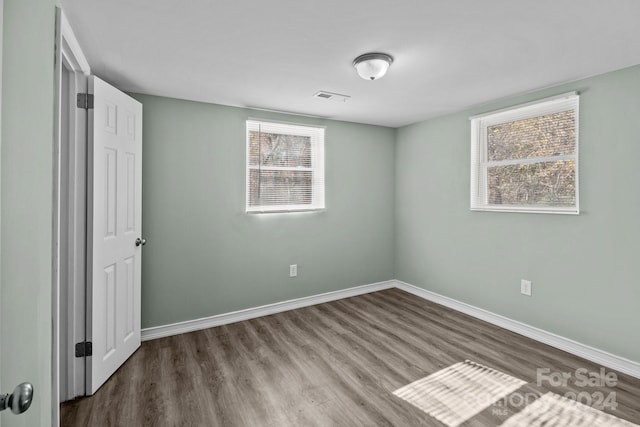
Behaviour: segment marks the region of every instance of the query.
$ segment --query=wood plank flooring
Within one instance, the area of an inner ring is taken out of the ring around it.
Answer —
[[[537,368],[548,368],[551,373],[573,373],[580,368],[597,373],[601,366],[396,289],[378,292],[186,334],[146,342],[94,395],[62,404],[61,426],[365,426],[444,426],[439,421],[392,394],[397,389],[456,363],[471,360],[528,382],[519,392],[540,395],[548,391],[563,395],[568,392],[615,394],[616,408],[604,411],[640,425],[640,380],[617,372],[616,387],[578,387],[573,379],[565,386],[552,387],[549,383],[537,384]],[[466,422],[461,426],[497,426],[524,408],[515,399],[502,408],[489,407]]]

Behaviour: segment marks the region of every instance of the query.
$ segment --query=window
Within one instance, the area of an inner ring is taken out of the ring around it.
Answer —
[[[247,120],[246,125],[247,133],[246,212],[282,212],[316,210],[325,208],[324,188],[324,128],[282,123],[251,120]]]
[[[564,213],[579,214],[578,193],[578,111],[579,97],[575,92],[471,118],[472,149],[471,153],[471,210],[479,210],[521,212]]]

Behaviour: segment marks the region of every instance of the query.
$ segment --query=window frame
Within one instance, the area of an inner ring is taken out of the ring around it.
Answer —
[[[246,178],[245,213],[250,214],[307,212],[315,212],[325,210],[325,168],[324,164],[326,131],[325,126],[272,120],[249,117],[245,123],[245,140],[246,158],[245,162]],[[266,205],[250,205],[250,174],[252,170],[264,170],[275,171],[281,170],[312,172],[312,204]],[[266,133],[282,133],[283,128],[289,128],[287,134],[309,137],[312,151],[311,160],[319,164],[308,167],[295,167],[251,165],[250,152],[250,132],[254,130],[253,125],[262,126]]]
[[[470,210],[475,211],[539,213],[579,215],[579,203],[579,95],[576,91],[562,94],[470,117],[471,127],[471,171]],[[575,206],[569,206],[500,205],[488,204],[488,168],[498,166],[532,164],[567,160],[574,160],[575,190]],[[499,124],[562,112],[570,109],[574,109],[575,131],[575,154],[488,161],[487,128]]]

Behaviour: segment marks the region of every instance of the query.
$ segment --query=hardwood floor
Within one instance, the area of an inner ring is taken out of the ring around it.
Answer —
[[[562,395],[569,392],[607,395],[614,393],[616,408],[604,408],[606,412],[635,423],[640,423],[640,380],[617,372],[617,386],[579,387],[575,380],[576,369],[583,368],[590,372],[599,372],[601,366],[396,289],[378,292],[177,336],[148,341],[93,396],[62,404],[61,426],[438,426],[445,425],[394,394],[396,389],[467,359],[528,382],[518,392],[539,395],[549,391]],[[525,407],[514,399],[501,408],[491,405],[461,426],[497,426]],[[537,384],[537,368],[548,368],[550,373],[572,373],[566,386],[551,387],[548,381]]]

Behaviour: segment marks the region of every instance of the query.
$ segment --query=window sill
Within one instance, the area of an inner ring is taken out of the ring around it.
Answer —
[[[324,208],[308,208],[304,209],[279,209],[257,210],[248,210],[244,213],[251,215],[258,214],[289,213],[302,213],[317,212],[321,212],[327,210]]]
[[[486,206],[479,207],[471,207],[470,210],[473,211],[496,212],[523,213],[533,213],[571,215],[579,215],[580,212],[578,208],[542,208],[528,207],[506,206],[502,207]]]

